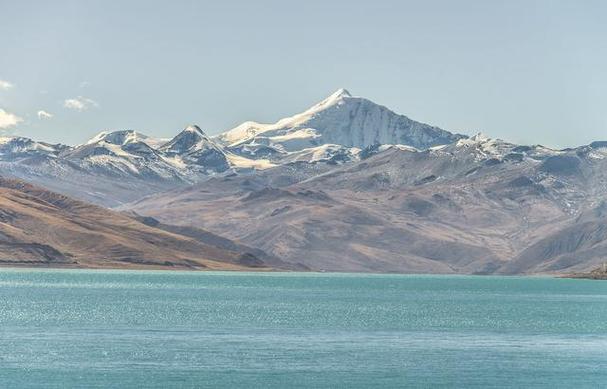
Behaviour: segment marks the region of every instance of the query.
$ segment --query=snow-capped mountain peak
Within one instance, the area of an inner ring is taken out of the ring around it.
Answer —
[[[484,133],[480,132],[470,137],[459,139],[454,145],[457,147],[466,147],[477,146],[486,144],[505,143],[499,139],[487,137]]]
[[[471,137],[462,139],[439,150],[457,154],[465,154],[472,155],[477,160],[492,159],[519,162],[527,158],[538,161],[560,153],[558,150],[553,150],[539,145],[531,146],[523,146],[515,144],[496,138],[489,137],[482,133],[479,133]]]
[[[199,136],[206,137],[206,135],[204,132],[198,125],[192,124],[193,125],[188,125],[183,131],[183,132],[190,133],[198,134]]]
[[[29,138],[17,136],[11,136],[9,137],[0,137],[0,154],[9,156],[23,154],[38,153],[48,155],[52,155],[56,154],[65,148],[67,146],[59,145],[53,145],[48,143],[35,141]]]
[[[115,131],[102,131],[85,143],[88,145],[103,142],[115,145],[122,146],[133,143],[142,142],[153,148],[156,148],[167,141],[166,139],[154,138],[137,131],[131,130],[119,130]]]
[[[447,150],[451,149],[457,151],[467,150],[475,154],[479,159],[495,157],[496,158],[502,158],[513,150],[517,146],[496,138],[491,138],[481,132],[479,132],[472,137],[460,139],[451,146],[448,147]]]
[[[315,106],[313,107],[322,106],[328,106],[337,103],[346,98],[350,98],[353,97],[349,91],[344,88],[340,88]]]
[[[304,127],[306,122],[310,120],[335,106],[343,104],[345,100],[354,97],[346,89],[340,88],[329,96],[323,100],[303,112],[290,117],[284,118],[280,120],[271,127],[277,128],[286,127]]]
[[[216,148],[217,146],[204,132],[198,125],[189,125],[172,139],[160,148],[161,151],[174,154],[182,154],[206,148]]]
[[[216,137],[223,144],[236,147],[251,143],[262,144],[287,152],[297,151],[325,144],[334,144],[350,147],[364,148],[376,144],[402,144],[422,149],[438,145],[451,143],[464,137],[432,126],[414,121],[405,116],[396,114],[387,108],[361,97],[354,97],[343,88],[336,91],[328,97],[301,113],[280,120],[274,124],[245,123]]]
[[[190,125],[163,146],[158,150],[170,157],[177,158],[182,162],[196,166],[199,166],[208,171],[221,172],[229,169],[230,164],[222,145],[218,144],[207,136],[201,128],[196,125]]]
[[[267,133],[283,130],[280,135],[283,139],[288,136],[284,130],[293,128],[295,132],[304,127],[306,122],[325,110],[344,102],[346,98],[353,98],[349,91],[343,88],[340,88],[323,100],[304,111],[290,117],[286,117],[273,124],[265,124],[252,121],[248,121],[241,124],[236,127],[221,134],[216,137],[219,141],[227,145],[237,146],[249,142],[265,144],[266,140],[254,139],[258,136],[262,136]],[[301,150],[311,147],[315,147],[319,144],[313,143],[305,144],[295,150]],[[283,150],[284,147],[277,147]]]
[[[124,145],[128,143],[132,143],[148,137],[144,135],[132,130],[120,130],[116,131],[102,131],[85,143],[88,144],[92,144],[100,142],[105,142],[116,145]]]
[[[471,137],[469,138],[474,142],[484,142],[490,140],[490,137],[489,137],[485,134],[482,132],[478,132],[478,133]]]

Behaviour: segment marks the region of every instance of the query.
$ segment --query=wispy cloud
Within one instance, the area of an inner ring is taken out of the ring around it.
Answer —
[[[78,96],[78,97],[64,100],[64,107],[70,109],[78,111],[83,111],[87,110],[92,107],[99,107],[98,103],[91,99],[82,96]]]
[[[4,130],[14,126],[23,121],[23,119],[16,115],[12,113],[8,112],[3,109],[0,109],[0,129]]]
[[[0,79],[0,90],[8,90],[14,87],[15,86],[11,83],[7,81],[3,80]]]
[[[54,115],[48,112],[43,110],[39,110],[37,113],[38,119],[42,120],[45,119],[49,119],[53,117]]]
[[[92,85],[91,84],[89,81],[82,81],[81,83],[80,81],[79,87],[82,88],[86,88]]]

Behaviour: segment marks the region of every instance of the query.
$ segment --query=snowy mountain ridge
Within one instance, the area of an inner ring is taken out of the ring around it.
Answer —
[[[218,136],[210,137],[196,125],[190,125],[171,139],[158,139],[133,130],[103,131],[84,143],[76,146],[54,145],[21,137],[7,137],[0,139],[0,160],[7,163],[28,163],[28,170],[35,169],[43,174],[45,170],[52,175],[57,165],[66,165],[63,170],[73,169],[92,174],[127,178],[133,176],[144,179],[165,180],[180,180],[188,183],[199,181],[210,175],[233,171],[244,171],[266,169],[283,163],[300,162],[337,164],[359,160],[358,154],[366,148],[394,144],[420,149],[449,143],[466,138],[431,126],[416,122],[363,98],[352,96],[346,89],[339,89],[328,97],[301,113],[280,120],[274,124],[247,122]],[[48,162],[49,157],[57,160],[51,166]]]
[[[273,124],[246,122],[235,128],[215,136],[209,136],[198,126],[191,124],[171,139],[157,139],[133,130],[104,131],[82,144],[74,146],[55,145],[22,137],[0,137],[0,166],[6,174],[23,179],[94,202],[115,205],[114,197],[120,198],[119,202],[133,200],[138,196],[204,181],[216,175],[250,174],[286,165],[292,175],[299,176],[328,171],[336,166],[358,162],[375,155],[388,152],[411,153],[423,158],[427,155],[439,160],[445,154],[454,161],[484,161],[493,164],[509,161],[519,162],[525,160],[535,164],[550,156],[558,156],[562,152],[539,146],[520,146],[479,134],[471,137],[456,134],[412,120],[364,98],[354,96],[344,89],[339,89],[328,97],[301,113],[280,120]],[[605,142],[596,142],[579,151],[596,160],[607,157]]]

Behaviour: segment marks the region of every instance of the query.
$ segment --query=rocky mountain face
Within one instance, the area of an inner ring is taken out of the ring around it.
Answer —
[[[171,140],[157,140],[134,131],[104,132],[80,146],[52,145],[23,138],[5,138],[0,141],[0,168],[3,174],[18,177],[70,196],[139,215],[138,222],[150,221],[172,232],[201,238],[201,229],[266,253],[272,267],[340,271],[488,274],[558,273],[586,271],[597,267],[607,256],[607,212],[607,142],[599,141],[575,149],[555,150],[540,146],[516,145],[480,134],[470,137],[454,134],[410,119],[363,98],[339,90],[306,111],[271,124],[248,122],[214,137],[207,136],[198,126],[189,126]]]

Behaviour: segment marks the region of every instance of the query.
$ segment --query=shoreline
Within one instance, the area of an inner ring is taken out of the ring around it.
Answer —
[[[566,275],[564,275],[558,278],[579,279],[583,279],[600,281],[607,280],[607,274],[594,274],[592,272],[588,273],[577,273]]]
[[[607,280],[607,263],[603,263],[601,267],[595,269],[588,272],[573,273],[565,276],[567,278],[581,279],[602,280]]]
[[[535,278],[544,279],[548,278],[559,279],[585,279],[602,280],[607,278],[591,278],[589,273],[559,274],[475,274],[449,273],[409,273],[387,272],[365,272],[343,271],[309,271],[301,270],[295,271],[286,269],[262,268],[238,269],[217,269],[186,267],[144,266],[134,266],[130,265],[122,266],[74,266],[70,264],[60,264],[32,266],[25,264],[12,264],[2,263],[0,266],[0,272],[5,269],[10,270],[55,270],[59,271],[63,270],[98,271],[125,271],[134,272],[141,271],[199,273],[243,273],[276,274],[281,273],[292,274],[297,273],[315,275],[331,274],[352,275],[385,275],[408,276],[452,276],[475,277],[493,277],[516,278]]]
[[[125,271],[160,271],[173,272],[177,271],[188,272],[266,272],[291,272],[288,270],[278,270],[266,267],[260,267],[242,268],[244,269],[226,267],[225,269],[221,268],[195,267],[184,266],[142,265],[125,264],[124,266],[90,266],[79,264],[47,264],[33,265],[26,263],[0,263],[0,270],[5,269],[15,269],[68,270],[99,270],[103,271],[108,270]]]

